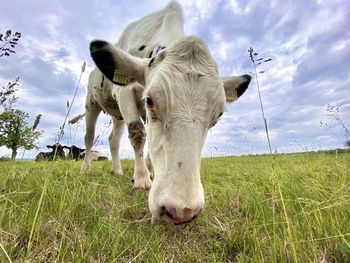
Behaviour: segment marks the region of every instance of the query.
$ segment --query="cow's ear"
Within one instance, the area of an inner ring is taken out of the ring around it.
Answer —
[[[136,81],[143,85],[145,81],[144,78],[144,73],[148,63],[148,59],[142,59],[135,57],[120,49],[113,46],[113,45],[101,40],[96,40],[90,43],[90,52],[93,59],[97,66],[100,70],[108,79],[114,83],[122,86],[127,85]]]
[[[241,75],[243,76],[223,77],[222,76],[222,80],[224,85],[225,93],[227,102],[233,102],[239,98],[246,90],[248,87],[251,80],[251,77],[248,75]]]

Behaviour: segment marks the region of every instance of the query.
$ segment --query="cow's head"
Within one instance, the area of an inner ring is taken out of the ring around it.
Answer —
[[[52,145],[47,145],[47,149],[48,148],[52,149],[52,153],[54,153],[56,158],[63,158],[65,157],[64,148],[61,144],[56,143]]]
[[[232,102],[244,93],[248,86],[251,78],[247,75],[236,77],[219,77],[216,63],[213,59],[207,46],[200,38],[190,36],[183,38],[159,53],[152,59],[142,59],[134,57],[104,41],[92,41],[90,48],[92,57],[102,73],[114,83],[120,85],[126,85],[137,81],[144,86],[145,106],[147,110],[147,136],[149,151],[155,174],[154,180],[149,195],[149,207],[153,217],[178,224],[190,221],[198,215],[204,206],[204,192],[200,177],[201,152],[209,129],[215,125],[224,111],[225,101]]]

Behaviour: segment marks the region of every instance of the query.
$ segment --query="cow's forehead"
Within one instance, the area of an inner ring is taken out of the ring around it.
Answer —
[[[212,57],[207,45],[203,40],[197,37],[189,36],[191,37],[185,37],[176,42],[172,45],[166,50],[166,55],[165,60],[171,63],[182,64],[197,70],[201,69],[208,72],[210,74],[212,70],[216,70],[216,64]]]
[[[148,79],[148,83],[155,78],[157,82],[161,82],[168,78],[171,82],[175,82],[178,86],[186,83],[186,79],[192,81],[198,77],[208,77],[213,81],[209,81],[211,85],[216,82],[215,86],[222,84],[218,74],[217,65],[213,59],[205,42],[200,38],[190,36],[192,37],[185,37],[176,42],[165,50],[159,53],[156,57],[151,60],[146,74]]]

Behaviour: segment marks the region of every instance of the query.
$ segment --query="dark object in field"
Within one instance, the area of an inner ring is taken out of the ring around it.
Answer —
[[[57,144],[51,145],[47,145],[47,148],[51,148],[53,150],[50,152],[39,152],[36,157],[35,160],[36,161],[50,161],[59,159],[63,159],[65,158],[65,154],[62,145],[55,143]]]
[[[67,155],[67,159],[72,159],[77,160],[82,159],[81,154],[82,153],[86,150],[84,149],[82,149],[74,145],[70,146],[63,146],[64,149],[68,149],[69,151]]]

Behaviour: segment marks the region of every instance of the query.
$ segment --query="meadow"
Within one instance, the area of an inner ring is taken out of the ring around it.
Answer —
[[[0,162],[0,262],[350,262],[350,154],[304,153],[298,154],[213,158],[202,159],[201,175],[206,195],[205,209],[197,219],[191,223],[178,226],[161,223],[152,224],[147,204],[148,191],[133,189],[131,181],[133,163],[129,160],[122,161],[125,177],[115,177],[110,174],[111,164],[107,161],[93,163],[92,172],[86,175],[79,174],[81,162],[65,161],[32,163],[28,162]]]

